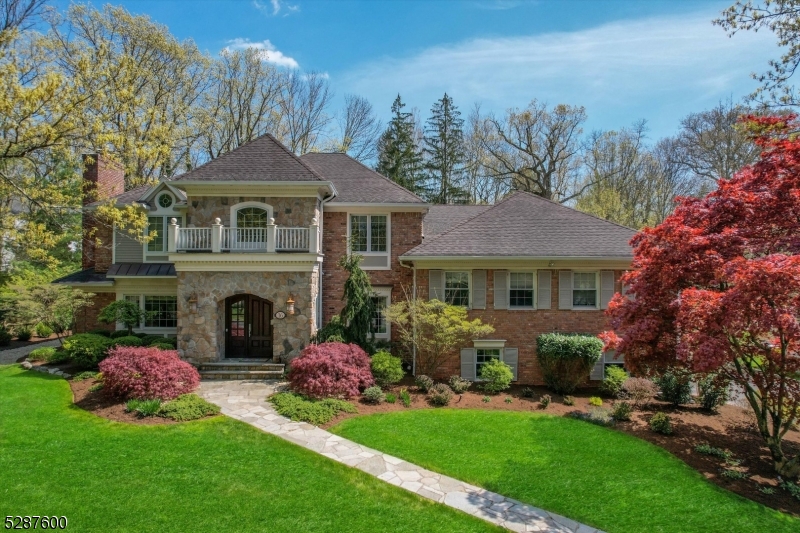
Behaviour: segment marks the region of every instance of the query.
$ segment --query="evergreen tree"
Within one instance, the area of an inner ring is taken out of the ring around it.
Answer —
[[[381,136],[378,143],[378,162],[375,170],[409,190],[418,194],[424,193],[422,155],[415,141],[413,113],[403,111],[404,106],[399,93],[392,106],[393,116],[387,128]]]
[[[339,266],[348,272],[348,278],[345,282],[343,296],[344,306],[340,314],[342,324],[344,328],[345,341],[357,344],[368,352],[374,339],[374,333],[372,329],[372,319],[374,307],[372,297],[373,293],[368,275],[360,266],[363,257],[354,253],[342,257],[339,262]]]
[[[460,185],[464,172],[464,164],[466,156],[463,129],[464,120],[460,118],[461,113],[453,103],[453,99],[446,94],[434,104],[431,110],[431,115],[427,122],[424,140],[424,152],[428,157],[425,165],[430,181],[429,192],[429,202],[441,204],[468,203],[470,194]]]

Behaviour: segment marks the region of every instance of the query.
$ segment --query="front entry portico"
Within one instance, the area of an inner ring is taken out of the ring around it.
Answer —
[[[225,306],[225,358],[272,359],[273,355],[272,305],[270,301],[249,294],[233,295],[226,299]]]

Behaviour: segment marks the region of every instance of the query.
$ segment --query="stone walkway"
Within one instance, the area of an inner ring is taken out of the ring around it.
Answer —
[[[522,532],[536,531],[554,533],[603,533],[598,530],[563,517],[437,473],[358,444],[306,423],[292,421],[276,413],[266,397],[282,387],[278,382],[252,381],[203,381],[197,394],[220,406],[223,414],[249,424],[265,432],[272,434],[344,464],[361,470],[386,482],[400,487],[423,497],[460,510],[513,531]]]
[[[43,347],[55,347],[59,346],[59,340],[52,340],[38,343],[18,348],[0,351],[0,365],[11,364],[16,362],[20,358],[26,355],[35,349]]]

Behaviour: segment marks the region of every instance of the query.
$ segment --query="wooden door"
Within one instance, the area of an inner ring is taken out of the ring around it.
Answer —
[[[250,296],[249,303],[249,314],[248,357],[251,358],[260,358],[271,359],[273,355],[273,344],[271,320],[272,316],[272,304],[268,301],[254,296]]]
[[[271,321],[272,315],[272,305],[269,301],[250,295],[237,295],[226,299],[226,358],[248,358],[271,359],[273,354]]]
[[[226,358],[243,358],[247,357],[247,334],[248,330],[247,317],[247,295],[238,295],[226,299]]]

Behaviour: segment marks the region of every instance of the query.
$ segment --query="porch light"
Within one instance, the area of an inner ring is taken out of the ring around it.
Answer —
[[[293,315],[295,311],[295,310],[294,306],[295,302],[293,299],[291,294],[290,294],[286,302],[286,311],[288,315]]]
[[[188,302],[190,308],[192,312],[196,312],[197,310],[197,306],[198,300],[196,294],[192,294],[189,299]]]

